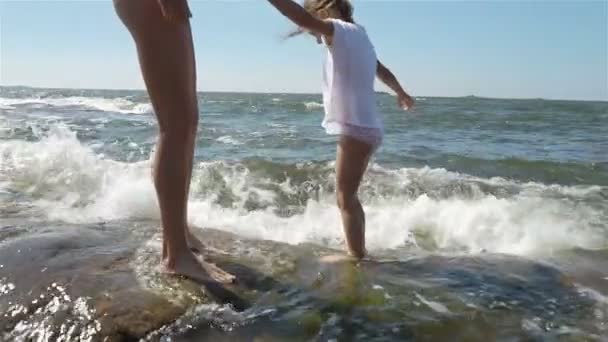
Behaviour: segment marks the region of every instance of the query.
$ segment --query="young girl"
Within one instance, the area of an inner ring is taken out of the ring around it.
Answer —
[[[353,256],[359,259],[365,257],[365,216],[357,194],[360,183],[372,154],[382,142],[383,132],[382,121],[376,109],[374,86],[374,81],[376,76],[397,94],[399,106],[407,110],[414,105],[414,100],[406,93],[392,73],[378,60],[373,46],[364,28],[353,21],[353,8],[348,0],[305,0],[304,7],[290,0],[268,0],[275,8],[300,27],[298,33],[305,31],[316,37],[319,43],[324,42],[328,49],[324,73],[323,99],[326,114],[322,125],[329,134],[340,135],[337,149],[336,172],[337,201],[341,212],[343,227],[349,252]]]

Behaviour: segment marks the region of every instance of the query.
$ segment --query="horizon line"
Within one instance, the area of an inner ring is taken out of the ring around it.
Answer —
[[[557,101],[584,102],[597,102],[608,103],[608,97],[605,99],[577,99],[555,98],[531,97],[513,97],[485,96],[471,94],[470,95],[456,96],[430,95],[415,95],[414,98],[444,98],[453,99],[472,98],[500,100],[519,100],[523,101],[530,100]],[[46,87],[22,85],[0,85],[0,88],[24,88],[46,90],[74,90],[97,91],[134,91],[147,93],[147,90],[142,88],[96,88],[50,87]],[[286,92],[270,91],[266,92],[260,91],[237,91],[215,90],[197,90],[197,94],[205,93],[214,94],[242,94],[265,95],[311,95],[318,96],[323,95],[319,92],[304,92],[290,91]],[[395,95],[387,91],[380,91],[376,90],[375,93],[384,94],[393,96]]]

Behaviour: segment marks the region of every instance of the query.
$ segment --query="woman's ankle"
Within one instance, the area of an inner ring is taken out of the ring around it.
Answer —
[[[360,260],[361,259],[365,258],[365,257],[367,253],[365,248],[362,248],[359,250],[348,248],[348,254],[352,257]]]

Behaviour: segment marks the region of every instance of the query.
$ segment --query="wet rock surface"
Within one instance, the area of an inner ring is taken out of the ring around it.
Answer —
[[[173,341],[211,340],[216,341],[348,340],[385,341],[456,339],[476,341],[521,338],[547,338],[598,339],[605,331],[600,324],[608,306],[602,293],[606,288],[581,288],[580,283],[597,285],[604,269],[598,266],[587,272],[564,272],[546,264],[514,256],[490,255],[452,257],[432,255],[425,256],[403,253],[399,259],[376,256],[375,260],[356,263],[342,256],[332,257],[338,252],[307,244],[295,246],[267,241],[250,240],[213,229],[196,229],[196,234],[207,246],[204,257],[237,276],[238,283],[228,286],[197,283],[159,273],[160,239],[149,222],[136,225],[104,224],[93,226],[4,226],[0,231],[0,341],[128,341],[140,339],[158,341],[169,335]]]

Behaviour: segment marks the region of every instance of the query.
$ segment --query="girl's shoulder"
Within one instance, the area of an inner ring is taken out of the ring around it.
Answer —
[[[346,32],[354,32],[358,31],[362,32],[366,32],[366,30],[364,26],[358,23],[350,22],[339,19],[331,19],[329,20],[333,22],[335,28],[337,27],[338,29],[343,31]]]

